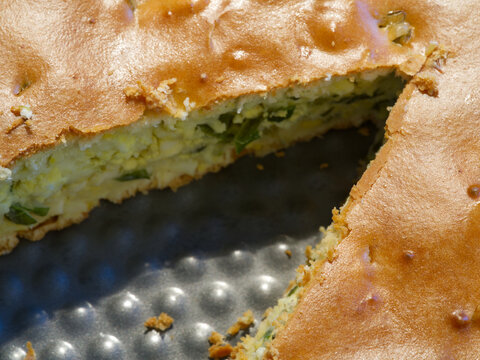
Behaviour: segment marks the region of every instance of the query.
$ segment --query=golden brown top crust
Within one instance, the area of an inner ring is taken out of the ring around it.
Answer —
[[[305,83],[331,75],[353,72],[384,66],[397,66],[407,73],[415,73],[424,60],[412,56],[412,52],[421,53],[424,49],[424,39],[434,39],[435,35],[423,23],[422,9],[410,7],[408,17],[415,22],[414,39],[405,46],[394,45],[377,25],[381,15],[399,6],[381,5],[374,11],[363,1],[251,0],[240,1],[217,0],[142,0],[133,12],[130,0],[51,0],[39,2],[34,0],[14,0],[0,3],[0,120],[0,166],[9,166],[13,160],[57,143],[63,135],[79,134],[88,135],[136,122],[143,113],[148,95],[160,95],[154,91],[167,81],[172,92],[168,97],[179,107],[172,110],[172,106],[164,108],[180,118],[186,97],[197,107],[209,106],[217,101],[249,93],[261,92],[295,83]],[[31,110],[31,117],[22,119],[10,109],[28,105]],[[135,91],[136,84],[142,85]]]
[[[447,1],[429,2],[395,0],[394,4],[409,13],[423,14],[422,20],[441,42],[447,43],[456,56],[448,59],[441,72],[431,69],[421,74],[426,77],[436,76],[436,97],[422,92],[413,83],[409,84],[387,122],[389,139],[351,194],[351,203],[344,212],[348,235],[338,247],[336,259],[318,271],[288,323],[273,342],[282,359],[477,359],[480,347],[480,257],[480,209],[478,184],[480,179],[480,71],[480,24],[468,14],[480,12],[480,4],[477,0],[451,2]],[[374,12],[377,5],[372,1],[363,3]]]

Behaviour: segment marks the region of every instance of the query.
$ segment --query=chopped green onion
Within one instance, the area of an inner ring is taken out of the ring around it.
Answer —
[[[265,340],[270,340],[268,339],[272,336],[274,329],[273,327],[270,327],[265,333],[262,338]]]
[[[9,212],[4,215],[5,218],[12,222],[16,224],[25,225],[32,225],[38,222],[37,221],[37,220],[28,214],[27,210],[20,205],[16,204],[14,204],[10,206]]]
[[[298,285],[295,286],[288,292],[287,297],[288,297],[294,294],[298,289]]]
[[[276,111],[268,115],[268,121],[273,122],[280,122],[285,120],[289,118],[293,115],[293,111],[294,113],[296,106],[294,105],[292,105],[282,110],[285,112],[285,116],[280,116],[276,115],[280,111]]]
[[[38,207],[30,208],[24,207],[25,210],[29,211],[29,212],[39,216],[45,216],[48,214],[49,210],[49,208],[47,207]]]
[[[132,172],[121,175],[121,176],[116,178],[117,181],[119,181],[123,182],[141,179],[150,179],[150,176],[148,172],[144,169],[140,169]]]
[[[230,113],[225,113],[220,115],[219,118],[220,122],[224,123],[227,127],[227,129],[232,125],[234,117],[235,117],[236,113],[237,112],[228,112]]]
[[[234,141],[237,154],[241,153],[248,144],[260,138],[260,135],[258,131],[258,127],[262,119],[260,118],[256,118],[250,119],[244,121],[241,126],[240,129],[235,136]]]

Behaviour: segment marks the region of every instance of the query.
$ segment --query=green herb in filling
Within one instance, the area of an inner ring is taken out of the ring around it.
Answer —
[[[258,131],[258,128],[262,120],[261,118],[255,118],[253,119],[249,119],[244,121],[241,126],[237,134],[235,135],[234,140],[236,151],[237,153],[241,153],[248,144],[260,138],[260,135]]]
[[[262,338],[264,339],[262,340],[266,340],[265,341],[270,339],[273,333],[274,329],[273,327],[270,327],[264,334]]]
[[[49,208],[47,207],[38,207],[30,208],[24,207],[22,208],[26,210],[29,212],[39,216],[45,216],[48,214]]]
[[[25,207],[19,204],[14,204],[10,206],[9,212],[4,215],[6,219],[14,223],[22,225],[34,225],[38,221],[29,214],[31,213],[40,216],[47,216],[49,209],[48,207],[37,207],[31,208]]]
[[[288,297],[294,294],[298,289],[298,285],[295,286],[288,292],[287,297]]]
[[[296,107],[295,105],[292,105],[283,110],[272,112],[268,114],[268,121],[275,122],[280,122],[289,118],[293,115],[294,112]]]
[[[149,174],[145,169],[142,169],[124,174],[119,177],[116,178],[117,181],[119,181],[123,182],[141,179],[150,179],[150,175]]]
[[[223,114],[218,119],[226,126],[226,130],[221,133],[216,133],[209,125],[205,124],[198,125],[198,128],[206,134],[217,138],[225,143],[232,142],[235,144],[236,152],[241,153],[248,144],[260,138],[258,127],[264,119],[273,122],[280,122],[291,117],[295,109],[294,104],[284,109],[280,109],[270,113],[266,113],[256,118],[246,119],[240,124],[232,123],[237,112],[231,112]]]

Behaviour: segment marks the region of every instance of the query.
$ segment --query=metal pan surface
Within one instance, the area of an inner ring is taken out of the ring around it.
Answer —
[[[358,176],[359,160],[365,158],[373,137],[361,135],[355,130],[329,132],[325,137],[286,150],[284,157],[272,155],[264,158],[244,158],[218,174],[211,174],[177,191],[155,191],[129,199],[121,205],[104,203],[83,223],[49,235],[38,243],[22,243],[12,254],[0,258],[0,360],[19,360],[25,358],[25,343],[31,340],[39,360],[207,359],[207,339],[213,329],[223,333],[249,308],[254,311],[258,324],[265,309],[272,306],[294,276],[294,269],[303,262],[305,246],[319,242],[318,226],[330,224],[332,207],[341,205]],[[145,332],[143,321],[162,312],[170,314],[175,320],[173,327],[165,333]],[[286,256],[285,250],[292,251],[292,257]]]

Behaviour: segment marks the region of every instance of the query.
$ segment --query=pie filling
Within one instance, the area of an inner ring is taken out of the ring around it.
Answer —
[[[266,311],[264,319],[260,324],[254,337],[246,337],[239,350],[241,354],[233,358],[239,359],[260,360],[268,353],[269,346],[279,330],[285,325],[288,319],[288,315],[292,313],[296,307],[302,293],[309,282],[312,270],[321,266],[332,256],[334,250],[343,237],[332,225],[324,232],[321,242],[308,255],[306,264],[298,268],[296,277],[282,297],[278,300],[276,305]]]
[[[233,162],[238,156],[248,153],[263,155],[287,146],[294,142],[311,138],[335,127],[359,126],[364,120],[372,120],[381,124],[388,117],[388,107],[393,105],[404,84],[404,80],[388,68],[347,76],[330,77],[310,84],[274,90],[268,93],[248,95],[220,103],[208,109],[204,108],[191,111],[183,120],[168,115],[148,110],[137,123],[87,138],[70,138],[53,148],[17,161],[11,169],[0,168],[0,239],[11,237],[17,232],[27,231],[50,221],[80,219],[102,199],[117,201],[140,190],[151,188],[178,187],[189,179],[195,178]],[[26,232],[27,237],[36,238]]]

